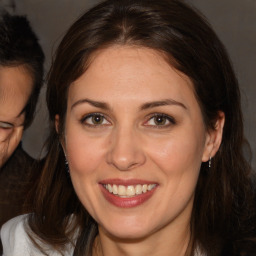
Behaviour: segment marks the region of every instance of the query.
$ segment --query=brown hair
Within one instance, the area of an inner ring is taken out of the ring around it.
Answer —
[[[70,180],[65,170],[65,157],[59,142],[60,138],[55,129],[54,124],[55,114],[60,115],[60,134],[63,134],[67,100],[68,89],[71,83],[81,76],[86,70],[89,64],[91,55],[98,49],[114,45],[134,45],[151,48],[163,53],[170,64],[188,76],[193,82],[196,96],[200,105],[205,124],[208,129],[213,129],[219,111],[223,111],[226,118],[222,143],[214,159],[210,171],[206,163],[202,163],[195,199],[191,221],[192,236],[191,241],[192,251],[198,246],[209,255],[232,255],[243,251],[242,245],[254,236],[256,227],[252,224],[255,217],[255,211],[253,203],[254,196],[250,166],[243,156],[243,122],[240,101],[240,94],[238,84],[225,49],[222,44],[205,19],[189,6],[178,0],[109,0],[98,5],[86,13],[74,23],[65,36],[57,50],[54,62],[49,74],[47,101],[50,116],[51,130],[48,142],[49,150],[43,171],[33,191],[34,208],[29,220],[29,227],[37,237],[60,251],[64,250],[66,244],[73,239],[75,233],[78,237],[76,241],[74,255],[90,255],[92,250],[93,242],[97,234],[97,225],[78,200]]]

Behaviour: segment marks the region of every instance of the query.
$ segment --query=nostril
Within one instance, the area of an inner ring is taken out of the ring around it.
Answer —
[[[108,158],[108,164],[112,165],[117,169],[123,171],[130,170],[135,168],[141,165],[145,162],[145,157],[143,153],[144,152],[137,151],[135,152],[130,152],[130,154],[126,153],[126,155],[122,154],[117,154],[117,152],[110,152]]]
[[[139,163],[131,163],[129,167],[128,165],[128,169],[131,169],[137,165]]]

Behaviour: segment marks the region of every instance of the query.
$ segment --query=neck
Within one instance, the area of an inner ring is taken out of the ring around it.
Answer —
[[[164,227],[151,235],[143,238],[134,240],[128,239],[122,239],[113,237],[105,232],[100,226],[99,228],[99,236],[96,238],[93,256],[154,256],[164,256],[168,255],[177,256],[189,255],[188,249],[189,245],[190,237],[190,226],[188,222],[183,228],[179,227],[170,229],[169,227]]]

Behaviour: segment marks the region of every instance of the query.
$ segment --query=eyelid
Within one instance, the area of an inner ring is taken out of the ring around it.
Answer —
[[[0,128],[7,129],[13,128],[15,126],[13,124],[6,122],[4,122],[0,121]]]

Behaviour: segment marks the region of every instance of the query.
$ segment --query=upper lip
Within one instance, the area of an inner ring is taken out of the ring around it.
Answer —
[[[123,185],[125,186],[130,185],[147,184],[157,184],[157,182],[153,181],[144,180],[140,179],[121,179],[115,178],[117,179],[108,179],[102,180],[98,183],[105,185],[103,184],[108,184]]]

